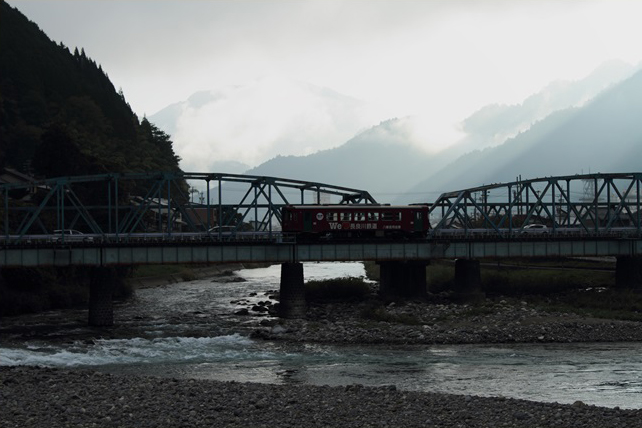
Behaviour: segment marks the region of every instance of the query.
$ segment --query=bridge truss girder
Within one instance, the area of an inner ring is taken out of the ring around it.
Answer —
[[[202,232],[223,224],[213,221],[212,213],[228,213],[225,220],[236,227],[252,219],[259,230],[271,232],[273,224],[280,224],[282,206],[289,204],[303,204],[318,203],[322,198],[335,199],[337,204],[376,204],[375,200],[367,191],[319,183],[262,176],[212,173],[176,173],[155,172],[151,173],[129,173],[55,178],[23,184],[5,184],[0,187],[2,202],[0,209],[0,234],[19,238],[26,235],[49,234],[56,229],[81,229],[86,233],[117,236],[150,231],[176,232],[179,224],[182,232]],[[190,185],[202,184],[208,197],[197,203],[190,199]],[[229,202],[225,201],[225,187],[232,187],[230,194],[242,190],[242,198]],[[13,195],[17,193],[32,195],[29,201],[17,200]],[[217,192],[213,203],[212,190]],[[203,215],[206,211],[205,220],[198,221]]]
[[[636,232],[639,237],[641,230],[641,199],[642,173],[616,173],[612,174],[593,174],[540,178],[481,186],[442,194],[430,207],[435,232],[447,229],[461,229],[465,231],[483,229],[501,235],[523,232],[526,225],[534,223],[545,224],[553,233],[575,231],[592,234],[608,233],[623,228]]]
[[[215,186],[216,194],[213,198],[217,201],[214,206],[221,212],[231,206],[241,216],[234,221],[244,223],[249,217],[254,219],[257,231],[272,231],[273,218],[281,225],[281,208],[286,205],[293,204],[318,204],[324,197],[331,198],[338,198],[337,204],[376,204],[375,199],[366,191],[320,183],[271,177],[228,174],[191,174],[187,179],[194,181],[205,181],[207,193],[205,201],[212,202],[211,183]],[[241,198],[232,204],[224,203],[224,184],[236,184],[247,186]],[[220,224],[225,227],[232,218],[228,218]]]

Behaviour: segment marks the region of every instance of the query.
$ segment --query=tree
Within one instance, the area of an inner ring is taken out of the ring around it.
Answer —
[[[36,149],[33,162],[33,167],[37,173],[47,178],[63,176],[83,175],[88,173],[89,163],[76,144],[73,140],[67,128],[63,124],[52,124],[43,134],[40,143]]]
[[[142,120],[140,125],[141,137],[147,148],[154,156],[155,165],[152,169],[167,171],[179,171],[178,165],[180,161],[180,157],[176,155],[172,147],[173,143],[170,138],[170,136],[153,124],[145,117]]]

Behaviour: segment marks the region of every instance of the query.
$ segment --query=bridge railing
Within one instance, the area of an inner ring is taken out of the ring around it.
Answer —
[[[221,235],[202,233],[187,233],[175,232],[170,234],[166,233],[132,233],[127,235],[105,234],[88,234],[66,240],[50,235],[19,235],[0,236],[0,247],[43,248],[48,247],[59,248],[128,245],[126,246],[185,245],[217,245],[262,244],[338,243],[342,244],[361,243],[378,243],[389,242],[390,238],[351,239],[347,238],[329,240],[325,239],[311,240],[308,236],[302,241],[297,234],[278,232],[227,232]],[[418,243],[424,242],[461,241],[507,241],[590,240],[613,239],[642,239],[642,233],[635,227],[613,228],[607,231],[586,231],[576,228],[560,228],[554,231],[543,231],[535,233],[523,232],[516,230],[501,229],[497,231],[489,229],[432,229],[426,238],[411,240]]]
[[[513,240],[538,239],[557,239],[610,238],[638,238],[642,237],[642,233],[635,227],[620,227],[607,230],[587,231],[581,228],[558,228],[555,230],[549,230],[533,232],[525,231],[518,229],[511,230],[507,229],[433,229],[429,234],[428,239],[446,240],[453,239],[509,239]]]
[[[133,233],[125,235],[121,234],[85,234],[64,239],[58,235],[35,234],[31,235],[0,235],[0,245],[6,246],[39,247],[95,246],[114,245],[126,245],[183,244],[262,243],[296,243],[296,234],[277,232],[227,232],[221,235],[215,234],[187,232],[189,233],[174,232],[170,234],[166,233]]]

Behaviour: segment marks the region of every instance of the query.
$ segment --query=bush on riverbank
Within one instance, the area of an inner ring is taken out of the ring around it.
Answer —
[[[427,290],[432,293],[438,293],[452,289],[454,277],[454,265],[452,262],[438,261],[433,261],[426,267],[426,276]],[[364,266],[367,278],[373,281],[380,281],[380,267],[374,262],[364,262]]]
[[[548,296],[535,295],[527,297],[530,302],[545,310],[553,312],[565,312],[598,318],[634,321],[642,321],[642,292],[633,290],[616,289],[590,288],[579,290],[571,290]]]
[[[521,295],[558,293],[569,290],[603,287],[612,287],[615,282],[614,271],[590,269],[592,262],[574,261],[569,261],[573,265],[567,270],[557,268],[564,266],[563,261],[557,260],[526,260],[508,264],[487,264],[481,266],[482,291],[491,295],[522,296]],[[450,261],[434,260],[426,267],[427,290],[434,294],[452,290],[455,273],[454,263]],[[379,266],[371,262],[364,263],[367,277],[372,280],[379,281]]]
[[[347,277],[327,280],[316,280],[305,282],[305,288],[306,298],[307,302],[336,301],[363,300],[371,294],[371,290],[370,286],[363,278]]]
[[[3,268],[0,272],[0,316],[8,316],[26,313],[35,313],[53,309],[61,309],[87,305],[89,298],[89,284],[91,272],[91,267],[73,267],[31,268]],[[129,272],[129,267],[115,267],[117,280],[113,290],[114,299],[123,299],[129,297],[133,291],[131,287],[125,283],[125,279]]]
[[[482,290],[488,298],[512,297],[521,299],[548,311],[572,313],[595,318],[642,321],[642,291],[615,289],[614,263],[584,260],[544,259],[497,260],[495,264],[487,263],[481,267]],[[454,277],[454,263],[450,261],[441,261],[437,260],[427,266],[427,290],[434,294],[445,292],[452,289]],[[367,318],[388,321],[389,316],[385,313],[385,308],[372,306],[363,316]],[[379,266],[374,263],[365,262],[368,279],[379,280]]]
[[[547,295],[572,290],[613,286],[615,282],[614,272],[604,271],[574,270],[528,269],[496,268],[490,267],[482,270],[482,290],[488,294],[498,294],[510,296],[519,296],[527,294],[536,294]]]
[[[59,270],[54,268],[49,269],[37,268],[3,268],[0,282],[0,316],[15,315],[25,313],[34,313],[52,309],[70,307],[88,301],[88,289],[85,285],[70,279],[78,272],[68,272],[61,276]]]

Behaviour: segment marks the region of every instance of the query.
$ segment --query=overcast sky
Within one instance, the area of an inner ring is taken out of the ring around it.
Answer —
[[[182,101],[197,91],[244,83],[261,76],[283,76],[334,89],[340,93],[380,105],[391,117],[425,113],[440,123],[454,124],[488,103],[518,103],[555,79],[577,80],[584,77],[604,61],[617,58],[637,66],[642,60],[642,24],[642,1],[628,0],[573,1],[511,0],[448,1],[390,0],[258,0],[176,0],[168,1],[146,0],[8,0],[57,42],[84,49],[88,55],[102,65],[117,89],[121,88],[136,114],[150,116],[169,104]]]

